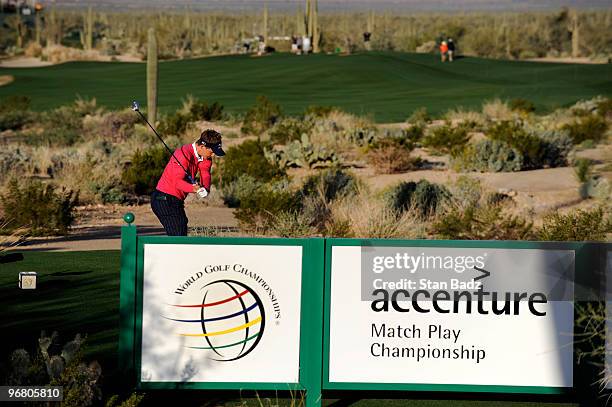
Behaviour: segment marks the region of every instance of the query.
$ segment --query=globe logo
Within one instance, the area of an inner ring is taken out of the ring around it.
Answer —
[[[232,280],[217,280],[202,287],[203,295],[201,304],[189,305],[177,305],[180,307],[199,308],[200,319],[171,319],[178,322],[191,323],[200,323],[202,334],[179,334],[188,337],[194,337],[201,340],[202,344],[198,346],[188,346],[188,348],[195,349],[208,350],[213,352],[213,360],[226,362],[241,359],[254,350],[262,338],[265,326],[265,311],[260,298],[251,288],[240,282]]]

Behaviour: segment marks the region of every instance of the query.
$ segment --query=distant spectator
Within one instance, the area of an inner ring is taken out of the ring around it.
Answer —
[[[303,38],[302,36],[298,36],[297,39],[297,46],[298,50],[297,54],[300,55],[301,55],[303,48]]]
[[[441,62],[445,62],[447,58],[448,50],[448,45],[446,41],[442,41],[439,48],[440,49],[441,61]]]
[[[311,41],[310,37],[306,36],[304,36],[302,40],[302,50],[304,54],[308,54],[310,51],[311,45]]]
[[[452,38],[449,38],[447,43],[448,51],[448,58],[449,62],[452,62],[454,57],[455,51],[455,44]]]
[[[367,31],[363,33],[363,36],[364,46],[367,51],[370,51],[371,49],[371,44],[370,42],[372,33]]]
[[[265,39],[263,35],[259,35],[258,38],[258,55],[260,56],[264,54],[266,49],[266,44]]]
[[[293,54],[297,54],[299,50],[298,45],[298,39],[294,34],[291,38],[291,51]]]

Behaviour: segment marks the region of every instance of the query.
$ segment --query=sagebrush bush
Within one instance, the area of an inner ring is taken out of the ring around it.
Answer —
[[[418,169],[423,161],[418,157],[413,157],[411,154],[413,147],[411,143],[402,143],[402,140],[389,138],[385,138],[374,143],[367,153],[367,159],[374,168],[377,173],[382,174],[387,174],[400,173],[412,170]]]
[[[606,135],[608,128],[608,124],[602,116],[591,114],[578,118],[572,122],[564,125],[561,129],[568,131],[569,135],[575,144],[579,144],[587,140],[591,140],[597,143],[603,141]]]
[[[210,121],[217,121],[223,119],[223,112],[224,106],[217,102],[213,102],[210,106],[207,102],[201,101],[195,101],[190,108],[191,120],[197,121],[201,120]]]
[[[188,114],[184,114],[180,112],[175,112],[175,113],[164,116],[159,125],[158,126],[158,130],[161,134],[168,135],[182,135],[187,129],[191,121],[191,116]]]
[[[85,101],[81,101],[71,105],[67,105],[45,112],[41,116],[42,132],[28,135],[24,140],[26,143],[34,145],[65,146],[71,146],[83,140],[83,118],[91,112],[91,106]]]
[[[0,100],[0,114],[5,113],[11,111],[26,111],[30,109],[31,101],[30,97],[19,95],[10,95]]]
[[[9,110],[4,112],[0,111],[0,131],[13,130],[19,130],[31,122],[32,122],[34,115],[30,112],[26,110]]]
[[[265,155],[264,145],[259,140],[248,140],[238,145],[230,147],[226,150],[226,154],[221,163],[221,169],[223,181],[231,183],[243,175],[250,175],[255,179],[262,182],[267,182],[285,175],[285,171],[277,165],[268,161]]]
[[[243,133],[248,134],[259,135],[270,128],[279,120],[282,115],[280,105],[274,103],[264,96],[257,96],[255,105],[248,110],[245,116],[241,130]]]
[[[149,148],[145,150],[136,150],[129,164],[124,170],[121,177],[123,186],[130,192],[139,195],[146,195],[150,194],[154,191],[158,181],[168,163],[169,154],[163,146]]]
[[[484,102],[482,108],[482,113],[490,120],[510,120],[514,118],[515,114],[510,107],[507,102],[498,99],[493,100]]]
[[[544,144],[540,138],[534,134],[528,133],[520,123],[508,121],[503,121],[493,126],[488,130],[487,135],[491,140],[498,141],[505,143],[512,148],[520,152],[523,158],[522,169],[529,169],[542,168],[545,154],[545,148]]]
[[[612,221],[609,211],[602,207],[590,210],[576,210],[565,215],[557,213],[552,213],[544,217],[542,226],[537,234],[539,240],[550,241],[608,241],[607,237],[612,231]]]
[[[480,206],[474,205],[467,208],[456,207],[439,216],[436,221],[431,224],[431,232],[438,238],[460,240],[529,240],[534,237],[533,226],[531,222],[518,216],[505,213],[502,205],[495,204]]]
[[[470,139],[467,128],[462,125],[455,127],[448,125],[444,125],[442,126],[434,127],[423,140],[423,145],[426,147],[441,153],[446,154],[456,155],[465,148]]]
[[[455,170],[460,171],[493,172],[513,172],[520,171],[523,167],[524,160],[520,151],[509,146],[505,142],[489,140],[487,139],[467,146],[461,153],[452,159],[452,165]]]
[[[222,188],[222,197],[224,204],[231,208],[238,208],[243,198],[255,194],[262,185],[263,183],[257,180],[249,174],[243,174],[236,179],[230,182],[224,182]]]
[[[134,134],[135,125],[139,122],[139,117],[131,110],[113,111],[107,113],[102,116],[102,122],[89,131],[101,136],[106,140],[118,143],[126,140]]]
[[[425,107],[423,107],[413,111],[407,120],[407,122],[420,126],[423,126],[427,124],[432,119],[427,110]]]
[[[281,237],[292,238],[300,238],[313,236],[318,233],[316,228],[311,225],[311,219],[303,213],[296,211],[284,211],[274,216],[270,232],[274,235]]]
[[[427,217],[437,213],[451,197],[451,193],[445,186],[433,183],[426,180],[421,180],[417,182],[402,182],[386,191],[383,195],[383,198],[391,208],[399,213],[409,210],[413,211],[420,217]]]
[[[543,167],[549,167],[554,168],[568,165],[569,155],[574,147],[572,141],[567,132],[550,130],[536,133],[542,143],[542,150],[541,163]]]
[[[8,182],[6,190],[0,196],[4,217],[9,223],[5,230],[26,229],[30,235],[38,236],[49,235],[63,235],[68,232],[75,218],[75,208],[78,202],[78,193],[63,189],[58,191],[54,185],[49,183],[45,184],[39,181],[27,179],[13,179]]]
[[[531,113],[535,112],[536,108],[534,103],[526,99],[522,98],[510,99],[509,106],[511,110],[523,113]]]
[[[328,202],[335,200],[339,198],[355,194],[359,187],[359,183],[356,177],[351,173],[338,169],[330,169],[321,171],[317,174],[307,177],[304,181],[300,192],[302,196],[307,197],[317,196],[322,198]]]
[[[453,201],[457,207],[466,208],[477,205],[481,198],[483,193],[483,189],[480,180],[466,176],[461,176],[452,184],[451,191]]]
[[[239,223],[241,228],[246,231],[265,233],[271,228],[277,216],[284,212],[296,212],[301,210],[301,203],[299,195],[294,192],[287,189],[278,189],[270,184],[264,184],[252,194],[241,198],[239,208],[235,210],[234,214]]]
[[[338,108],[331,106],[309,105],[305,110],[303,115],[304,117],[325,118],[329,116],[333,112],[339,110]]]

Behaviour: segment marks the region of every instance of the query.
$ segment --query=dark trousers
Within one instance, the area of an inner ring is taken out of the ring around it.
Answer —
[[[151,196],[151,206],[154,213],[157,216],[165,230],[166,234],[169,236],[187,236],[188,226],[188,220],[184,208],[184,202],[174,196],[155,190]]]

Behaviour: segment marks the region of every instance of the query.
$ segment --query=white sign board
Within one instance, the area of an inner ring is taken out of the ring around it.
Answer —
[[[302,262],[302,246],[246,245],[144,244],[141,370],[141,382],[238,382],[261,383],[297,383],[299,375],[300,321]]]
[[[396,308],[364,297],[363,293],[371,289],[361,285],[371,283],[381,287],[383,283],[376,278],[360,278],[360,274],[371,266],[362,264],[366,260],[361,247],[332,246],[329,351],[329,383],[391,383],[571,387],[573,380],[573,305],[571,301],[544,301],[539,296],[530,304],[526,297],[509,305],[508,312],[493,313],[491,297],[484,301],[453,301],[453,293],[462,289],[423,283],[430,298],[422,291],[416,305],[405,295],[397,297]],[[574,252],[512,249],[412,248],[387,248],[401,252],[413,250],[416,254],[396,255],[409,272],[385,279],[395,281],[396,288],[409,285],[408,280],[414,280],[419,289],[419,272],[431,257],[433,265],[427,273],[458,272],[467,274],[465,267],[457,268],[457,264],[465,264],[466,260],[491,272],[491,277],[503,275],[516,276],[518,287],[524,280],[524,275],[543,276],[561,264],[573,273],[568,278],[573,280]],[[379,265],[393,265],[393,260],[373,259]],[[572,298],[573,288],[565,286],[566,298]],[[498,311],[503,310],[505,301],[494,301]],[[449,298],[442,292],[433,302],[433,294],[439,291],[448,291]],[[436,270],[435,264],[446,264],[447,270]],[[498,300],[505,298],[505,293],[499,293]]]

